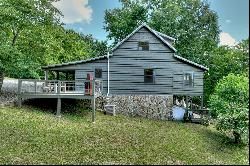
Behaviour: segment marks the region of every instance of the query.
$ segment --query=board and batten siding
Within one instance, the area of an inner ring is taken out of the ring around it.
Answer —
[[[185,63],[178,60],[173,56],[174,52],[159,39],[147,29],[143,27],[122,44],[113,52],[113,56],[110,59],[110,94],[149,94],[164,95],[168,94],[189,95],[203,95],[203,70]],[[194,87],[183,87],[183,72],[188,71],[194,72]],[[148,84],[144,83],[144,70],[149,68],[155,69],[155,84]],[[149,41],[149,51],[138,51],[138,41]]]

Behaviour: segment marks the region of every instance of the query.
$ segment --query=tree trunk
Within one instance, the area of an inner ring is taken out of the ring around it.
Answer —
[[[234,131],[233,130],[234,139],[236,140],[234,140],[236,144],[237,144],[241,143],[242,139],[241,141],[241,136],[238,132]]]
[[[0,69],[0,93],[1,91],[1,90],[3,82],[4,76],[2,71]]]
[[[18,37],[18,34],[15,34],[12,41],[12,46],[14,46]]]
[[[19,30],[17,28],[16,32],[13,28],[13,34],[14,36],[12,40],[12,46],[14,46],[16,42],[19,35]]]

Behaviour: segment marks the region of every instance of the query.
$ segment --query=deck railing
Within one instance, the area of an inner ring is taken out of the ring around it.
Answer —
[[[102,81],[100,80],[80,80],[70,81],[50,80],[43,80],[23,79],[19,79],[18,82],[18,90],[19,94],[24,94],[22,93],[31,94],[73,94],[94,95],[100,95],[102,92],[103,88]]]

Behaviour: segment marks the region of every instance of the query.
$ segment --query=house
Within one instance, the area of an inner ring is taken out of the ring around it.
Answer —
[[[180,95],[203,96],[203,78],[204,72],[208,70],[208,68],[181,57],[176,54],[176,50],[172,45],[175,39],[154,30],[145,24],[142,24],[128,36],[114,47],[111,54],[94,58],[86,60],[46,66],[42,68],[46,71],[71,72],[75,73],[75,80],[86,79],[88,73],[91,73],[95,79],[99,79],[103,80],[103,94],[114,95],[121,94],[149,94],[162,95],[167,94],[176,95]]]
[[[86,80],[88,74],[92,75],[95,80],[102,80],[102,93],[103,96],[124,95],[146,95],[171,96],[175,95],[192,96],[203,96],[203,81],[204,73],[209,69],[201,65],[186,59],[176,54],[176,50],[172,45],[175,40],[174,38],[153,30],[147,24],[142,24],[137,28],[123,40],[114,47],[111,52],[105,55],[85,60],[46,66],[42,67],[46,74],[46,80],[49,71],[63,72],[69,74],[69,73],[73,74],[76,81]],[[84,90],[83,82],[79,82],[75,84],[77,90]]]

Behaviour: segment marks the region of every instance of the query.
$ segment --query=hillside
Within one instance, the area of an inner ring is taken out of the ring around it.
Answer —
[[[178,122],[164,121],[156,121],[140,118],[136,118],[121,116],[112,117],[104,115],[98,111],[97,115],[97,119],[96,123],[91,123],[90,115],[86,110],[78,115],[64,115],[60,120],[50,113],[26,107],[21,109],[13,107],[0,108],[0,164],[248,164],[249,160],[248,155],[248,147],[240,147],[223,142],[224,137],[213,129],[213,127],[206,127],[202,125]]]

